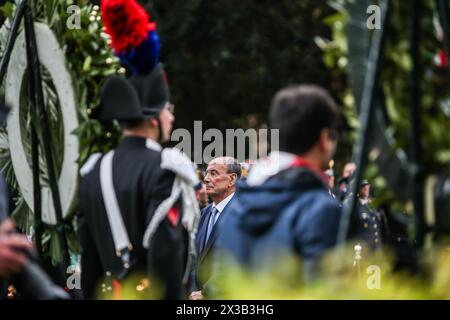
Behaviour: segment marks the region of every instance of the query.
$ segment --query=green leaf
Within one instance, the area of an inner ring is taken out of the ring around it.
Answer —
[[[12,18],[13,16],[14,9],[15,5],[11,2],[7,2],[2,6],[0,8],[0,12],[7,18]]]
[[[30,235],[33,225],[33,217],[31,209],[29,208],[24,199],[24,198],[20,197],[16,202],[16,206],[14,210],[11,215],[14,219],[19,230],[26,233],[26,234]]]
[[[82,70],[86,72],[90,69],[92,61],[92,56],[87,56],[84,61],[83,65]]]
[[[61,246],[60,246],[58,233],[52,229],[51,234],[49,246],[49,251],[52,262],[53,265],[57,265],[58,263],[62,262],[63,258],[62,257]]]
[[[448,150],[440,150],[436,152],[435,156],[437,161],[443,164],[450,164],[450,149],[446,149]]]

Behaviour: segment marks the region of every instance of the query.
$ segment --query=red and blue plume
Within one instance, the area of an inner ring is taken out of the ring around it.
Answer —
[[[160,50],[161,47],[158,35],[156,31],[156,23],[150,22],[149,14],[134,0],[102,0],[101,9],[103,22],[107,33],[111,36],[112,46],[117,57],[118,56],[124,66],[129,68],[133,74],[142,75],[149,74],[159,62]]]

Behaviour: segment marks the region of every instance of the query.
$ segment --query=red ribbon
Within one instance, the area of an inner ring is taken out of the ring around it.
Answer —
[[[178,205],[176,205],[170,209],[167,215],[167,217],[172,226],[172,227],[176,227],[180,219],[181,213],[180,206]]]
[[[121,285],[119,281],[115,279],[112,280],[113,294],[113,300],[121,300]]]
[[[327,184],[328,178],[320,168],[316,165],[310,161],[305,159],[305,158],[298,156],[296,156],[293,161],[290,165],[289,167],[296,167],[305,168],[310,170],[317,174],[323,181],[326,185]]]

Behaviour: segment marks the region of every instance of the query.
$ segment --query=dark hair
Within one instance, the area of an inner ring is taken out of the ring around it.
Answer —
[[[228,163],[227,166],[227,173],[235,173],[237,175],[237,179],[239,179],[241,177],[242,169],[241,171],[241,166],[237,160],[236,160],[232,163]]]
[[[272,102],[270,114],[270,121],[272,129],[279,129],[279,150],[301,155],[310,150],[319,139],[321,131],[325,128],[329,128],[331,134],[334,134],[337,120],[336,104],[328,92],[319,86],[311,85],[303,85],[284,89],[278,92],[275,96]]]
[[[119,121],[119,124],[122,129],[126,129],[130,130],[140,128],[138,127],[142,127],[146,120],[138,119],[140,120],[133,120]]]
[[[203,170],[199,169],[197,169],[196,172],[196,174],[199,180],[203,183],[204,181],[205,176],[205,172]]]

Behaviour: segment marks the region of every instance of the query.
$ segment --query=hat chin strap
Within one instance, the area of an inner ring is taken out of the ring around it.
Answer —
[[[152,118],[156,120],[158,124],[157,128],[158,132],[157,138],[154,140],[160,144],[164,143],[163,139],[163,135],[161,122],[159,116],[159,114]]]
[[[158,123],[158,140],[157,142],[161,144],[164,143],[163,138],[163,134],[162,129],[161,122],[159,118],[159,114],[158,117],[156,119]]]
[[[160,114],[161,110],[157,109],[148,109],[150,110],[154,110],[154,111],[158,110],[158,111],[155,116],[151,116],[151,118],[155,118],[158,123],[158,136],[156,140],[156,142],[161,143],[159,144],[164,143],[163,138],[162,125],[161,127]]]

